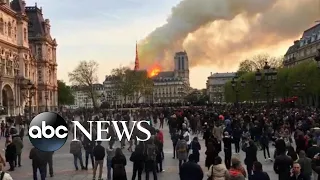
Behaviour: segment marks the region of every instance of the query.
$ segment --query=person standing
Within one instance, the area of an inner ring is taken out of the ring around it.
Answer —
[[[37,172],[39,169],[41,180],[45,180],[46,176],[46,172],[45,168],[47,163],[46,160],[44,152],[41,151],[34,147],[30,150],[29,158],[32,160],[33,178],[35,180],[37,180]]]
[[[176,155],[176,146],[179,139],[179,135],[176,130],[177,129],[173,129],[171,134],[171,138],[173,145],[173,159],[175,159]]]
[[[111,172],[112,166],[112,160],[115,155],[115,149],[113,149],[113,143],[109,142],[109,148],[106,149],[107,155],[107,180],[111,180],[112,170]]]
[[[93,172],[93,179],[95,179],[96,175],[96,171],[99,165],[99,175],[98,180],[102,180],[102,176],[103,166],[105,155],[105,149],[102,145],[101,147],[101,141],[98,141],[96,146],[94,147],[93,151],[93,155],[95,159],[95,162]]]
[[[177,142],[176,149],[176,154],[179,161],[179,170],[181,166],[181,165],[187,161],[188,155],[188,146],[186,141],[183,136],[180,136],[180,140]]]
[[[13,180],[13,179],[10,174],[5,172],[3,169],[3,164],[0,164],[0,180]]]
[[[263,153],[265,160],[265,161],[270,160],[270,161],[272,160],[270,156],[269,147],[269,138],[267,133],[265,132],[264,132],[261,137],[260,142],[262,147]],[[268,156],[268,160],[266,154],[266,152]]]
[[[304,176],[301,172],[301,167],[299,163],[295,162],[293,165],[293,169],[289,180],[310,180]]]
[[[259,162],[254,162],[253,167],[253,173],[250,177],[249,175],[249,180],[270,180],[270,179],[269,175],[265,172],[264,172],[262,168],[262,164]]]
[[[55,176],[53,174],[53,156],[54,152],[53,151],[51,152],[45,152],[45,154],[47,161],[46,159],[47,165],[45,165],[48,166],[50,177],[51,177]],[[46,168],[46,175],[48,174],[47,171],[47,167]]]
[[[248,176],[250,176],[252,174],[252,170],[253,164],[256,160],[257,162],[257,148],[254,143],[254,141],[250,140],[244,144],[242,148],[242,149],[246,154],[245,160],[244,161],[247,167]]]
[[[306,158],[306,154],[304,150],[301,150],[299,153],[299,158],[297,162],[299,163],[301,168],[301,172],[307,180],[311,180],[312,172],[312,159],[311,159],[307,157]]]
[[[198,137],[194,137],[191,143],[191,147],[192,153],[194,157],[192,158],[194,158],[194,162],[198,163],[200,159],[200,153],[199,151],[201,150],[201,146],[199,142]]]
[[[15,167],[15,164],[14,164],[16,160],[17,155],[16,152],[16,146],[11,142],[13,141],[9,140],[8,141],[5,152],[6,161],[9,163],[10,167],[11,168],[7,171],[14,171]]]
[[[286,149],[282,148],[278,148],[280,149],[277,149],[277,154],[279,154],[275,159],[274,166],[273,164],[273,168],[275,172],[275,173],[279,175],[279,180],[288,180],[290,177],[290,171],[293,164],[293,161],[291,157],[287,155],[286,154]]]
[[[19,166],[20,168],[21,166],[21,155],[23,147],[23,143],[20,137],[19,136],[15,136],[13,139],[12,143],[15,145],[16,149],[15,167]]]
[[[82,170],[85,170],[85,168],[83,164],[82,155],[82,145],[81,141],[72,141],[70,144],[70,153],[73,154],[74,160],[74,165],[76,170],[78,170],[78,159],[79,159]]]
[[[93,165],[95,165],[94,160],[93,150],[95,146],[95,141],[93,141],[86,137],[84,137],[83,144],[83,145],[85,152],[85,167],[86,171],[88,169],[88,165],[89,157],[90,157],[92,165],[92,168],[96,167]]]
[[[202,180],[204,175],[202,170],[200,166],[194,161],[195,159],[193,154],[190,154],[188,160],[189,158],[189,161],[185,163],[181,166],[179,176],[180,174],[180,180]]]
[[[138,171],[138,180],[141,180],[142,173],[144,165],[145,160],[145,156],[144,155],[142,146],[136,146],[134,153],[133,151],[130,157],[130,161],[134,162],[133,163],[133,169],[132,180],[136,180],[135,179]]]
[[[126,158],[123,154],[121,149],[119,148],[117,148],[115,152],[115,156],[112,158],[112,162],[111,166],[113,170],[113,180],[127,180],[126,172],[125,167],[127,164]]]
[[[145,164],[146,172],[146,180],[149,180],[149,173],[152,172],[153,174],[153,179],[156,180],[157,180],[156,162],[156,156],[157,148],[154,142],[155,140],[153,135],[146,143],[146,149],[145,147],[146,153],[146,160]]]
[[[224,136],[222,140],[223,140],[224,147],[225,157],[225,164],[227,169],[230,169],[231,164],[232,150],[232,138],[230,137],[228,132],[226,132],[228,131],[224,132]]]

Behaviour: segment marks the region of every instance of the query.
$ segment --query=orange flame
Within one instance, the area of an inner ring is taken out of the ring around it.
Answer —
[[[161,69],[159,65],[154,65],[148,69],[148,75],[150,78],[155,76],[159,74],[161,71]]]

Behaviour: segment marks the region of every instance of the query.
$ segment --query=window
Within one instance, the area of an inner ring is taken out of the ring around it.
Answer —
[[[27,41],[27,31],[25,27],[24,30],[23,35],[24,41]]]
[[[10,21],[8,24],[8,36],[11,37],[12,35],[12,27]]]
[[[2,18],[0,18],[0,33],[3,34],[4,34],[4,22]]]

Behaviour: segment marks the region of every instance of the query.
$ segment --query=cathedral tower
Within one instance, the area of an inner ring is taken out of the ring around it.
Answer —
[[[184,52],[179,52],[175,53],[174,60],[175,67],[174,72],[175,72],[175,76],[183,78],[185,81],[185,82],[189,84],[189,65],[188,56],[186,52],[187,51],[182,51]]]

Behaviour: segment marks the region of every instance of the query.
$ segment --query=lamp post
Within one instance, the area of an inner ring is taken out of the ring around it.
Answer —
[[[317,53],[315,57],[314,58],[317,63],[318,68],[320,69],[320,49],[317,49]]]
[[[28,101],[29,120],[30,122],[32,118],[31,110],[32,112],[31,108],[32,110],[32,99],[35,94],[36,89],[34,85],[31,81],[30,79],[24,88],[25,88],[26,91],[27,89],[27,93],[25,93],[25,97]]]
[[[258,82],[258,86],[260,86],[262,82],[262,76],[264,76],[264,82],[263,87],[266,88],[266,93],[267,103],[269,103],[270,93],[270,89],[272,85],[273,82],[274,84],[277,79],[277,70],[275,68],[271,68],[268,64],[267,60],[263,68],[263,72],[259,71],[261,70],[259,69],[258,68],[255,74],[256,80]]]
[[[235,97],[236,97],[235,101],[235,105],[238,106],[239,100],[239,94],[241,89],[239,89],[244,87],[246,82],[242,79],[240,82],[240,86],[239,88],[238,79],[238,75],[237,75],[234,78],[233,77],[231,82],[232,88],[235,93]]]

